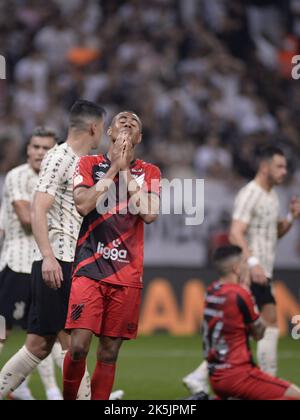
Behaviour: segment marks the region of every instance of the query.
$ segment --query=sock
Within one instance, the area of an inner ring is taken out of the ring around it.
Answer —
[[[2,352],[4,347],[4,343],[0,342],[0,355]]]
[[[209,393],[208,366],[207,362],[203,360],[203,363],[193,372],[185,378],[183,379],[185,380],[187,385],[190,381],[194,382],[191,384],[189,384],[189,388],[192,393],[194,394],[202,392]]]
[[[77,400],[82,400],[84,401],[91,400],[91,385],[90,376],[88,371],[86,367],[86,369],[83,378],[78,391]],[[62,350],[61,353],[61,358],[62,362],[61,367],[63,371],[63,362],[65,357],[67,353],[67,351]]]
[[[259,341],[257,349],[257,357],[260,368],[266,373],[272,376],[276,377],[277,373],[277,352],[279,336],[279,329],[272,327],[268,327],[265,332],[264,338]]]
[[[51,354],[53,360],[58,368],[61,369],[63,368],[63,363],[66,352],[67,351],[63,351],[60,343],[58,342],[56,342],[53,347]]]
[[[109,400],[110,395],[113,387],[115,376],[116,364],[108,364],[98,361],[96,366],[92,380],[91,386],[92,392],[92,400]]]
[[[32,395],[31,391],[29,388],[29,383],[31,376],[30,374],[29,376],[27,376],[25,380],[15,389],[13,393],[12,393],[14,398],[20,398],[21,400],[24,398],[29,399],[27,400],[32,400],[34,399]]]
[[[64,361],[63,374],[63,396],[65,400],[76,401],[78,393],[86,368],[86,358],[78,361],[73,360],[69,351],[65,357]]]
[[[41,361],[27,350],[25,346],[10,359],[2,369],[0,376],[0,401],[6,398],[10,392],[13,392],[38,365]]]
[[[78,391],[77,400],[91,400],[91,382],[89,373],[86,366],[86,369]]]
[[[44,386],[46,393],[53,389],[57,389],[58,387],[56,380],[55,375],[54,363],[51,355],[44,360],[39,364],[37,368],[42,382]]]

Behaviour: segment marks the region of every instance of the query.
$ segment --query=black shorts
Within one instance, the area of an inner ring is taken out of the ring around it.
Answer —
[[[45,283],[42,276],[42,261],[34,262],[32,269],[32,285],[31,289],[32,297],[28,320],[28,333],[43,336],[52,336],[57,335],[60,331],[64,330],[67,316],[70,293],[72,280],[71,276],[73,263],[69,263],[58,261],[62,268],[64,281],[63,281],[61,289],[57,290],[50,289]]]
[[[30,295],[31,275],[29,274],[16,273],[7,266],[0,274],[0,316],[3,316],[6,320],[6,326],[7,330],[11,330],[15,326],[20,326],[26,330],[27,326],[28,313],[30,305]]]
[[[272,285],[272,280],[268,279],[268,285],[265,286],[254,283],[252,283],[251,288],[252,293],[255,297],[256,303],[260,311],[261,311],[264,306],[269,304],[273,304],[276,305],[276,301],[274,295]]]

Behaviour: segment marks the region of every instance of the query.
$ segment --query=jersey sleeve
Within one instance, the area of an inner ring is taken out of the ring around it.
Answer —
[[[90,188],[94,186],[94,182],[92,169],[92,165],[91,158],[89,157],[82,157],[78,162],[75,172],[74,176],[74,180],[73,184],[74,190],[80,187]]]
[[[47,193],[55,197],[58,188],[63,176],[65,172],[65,162],[62,156],[52,153],[48,153],[45,157],[42,163],[40,173],[39,180],[36,189],[37,192]]]
[[[251,220],[253,212],[255,208],[258,196],[257,192],[251,188],[246,188],[241,190],[237,196],[234,205],[233,216],[233,220],[238,220],[243,222],[249,224]]]
[[[13,203],[17,201],[26,201],[30,202],[31,198],[28,192],[27,186],[26,183],[27,181],[26,176],[18,176],[18,174],[14,174],[13,172],[8,174],[6,179],[5,186],[9,199],[10,202]]]
[[[260,315],[255,303],[253,296],[245,289],[241,288],[237,295],[236,302],[239,309],[244,319],[245,324],[248,325],[252,324],[252,323],[256,322]]]
[[[156,166],[152,165],[146,170],[144,183],[143,188],[145,192],[157,194],[159,197],[161,194],[161,172],[159,168]]]

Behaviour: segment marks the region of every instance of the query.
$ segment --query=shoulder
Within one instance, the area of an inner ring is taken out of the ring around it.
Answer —
[[[243,203],[249,204],[249,203],[253,205],[261,196],[262,198],[262,191],[255,181],[251,181],[241,189],[238,193],[236,199],[238,204],[239,203]]]
[[[42,164],[42,167],[45,167],[45,165],[48,165],[53,161],[63,160],[65,155],[64,150],[65,150],[64,144],[62,145],[57,145],[48,151],[44,157]]]
[[[68,170],[68,168],[72,168],[77,162],[79,158],[75,153],[73,153],[69,146],[65,143],[56,146],[48,152],[45,156],[42,164],[42,168],[47,171],[48,170],[52,170],[60,173],[64,171]]]
[[[246,289],[237,284],[223,284],[222,286],[222,290],[227,294],[232,296],[236,296],[241,293],[242,294],[244,294],[245,291],[247,293]]]
[[[252,300],[252,295],[250,291],[250,290],[243,286],[239,285],[228,285],[228,289],[233,296],[241,298],[246,301]]]
[[[9,171],[6,176],[6,180],[12,181],[13,180],[18,180],[20,176],[24,176],[30,173],[31,171],[31,170],[28,164],[23,164]]]
[[[89,155],[87,156],[83,156],[78,159],[78,161],[77,166],[79,170],[82,169],[90,169],[96,166],[107,165],[107,167],[108,169],[110,165],[106,160],[104,155]]]
[[[88,156],[83,156],[79,158],[79,162],[82,164],[91,165],[99,164],[105,161],[105,156],[103,155],[86,155]]]
[[[259,190],[259,188],[255,182],[256,181],[252,181],[250,182],[240,189],[239,194],[240,195],[244,195],[246,194],[255,192]]]
[[[159,167],[151,163],[138,159],[136,161],[134,169],[140,169],[144,170],[145,173],[150,172],[154,173],[161,174]]]

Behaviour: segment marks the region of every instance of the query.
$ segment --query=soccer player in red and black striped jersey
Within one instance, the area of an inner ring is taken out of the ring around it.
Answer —
[[[140,118],[132,112],[122,112],[115,117],[108,132],[111,142],[109,151],[106,155],[88,156],[80,159],[74,178],[74,197],[78,211],[84,218],[77,246],[74,267],[73,280],[66,329],[71,330],[72,346],[65,360],[64,371],[64,399],[75,400],[85,370],[86,360],[93,335],[99,336],[98,360],[92,380],[92,400],[108,400],[113,386],[118,354],[123,341],[136,338],[138,329],[139,312],[143,282],[144,223],[150,224],[156,220],[159,210],[160,181],[161,177],[160,170],[155,166],[135,158],[135,148],[142,140],[142,124]]]
[[[221,274],[221,279],[213,284],[208,290],[205,305],[204,338],[205,356],[208,363],[211,385],[217,396],[223,399],[231,398],[245,400],[300,400],[300,389],[294,385],[276,378],[265,373],[254,364],[249,344],[250,335],[258,341],[264,337],[265,325],[255,305],[254,300],[249,290],[240,285],[240,281],[248,275],[246,264],[243,260],[241,247],[229,246],[217,249],[214,259],[217,267]]]

